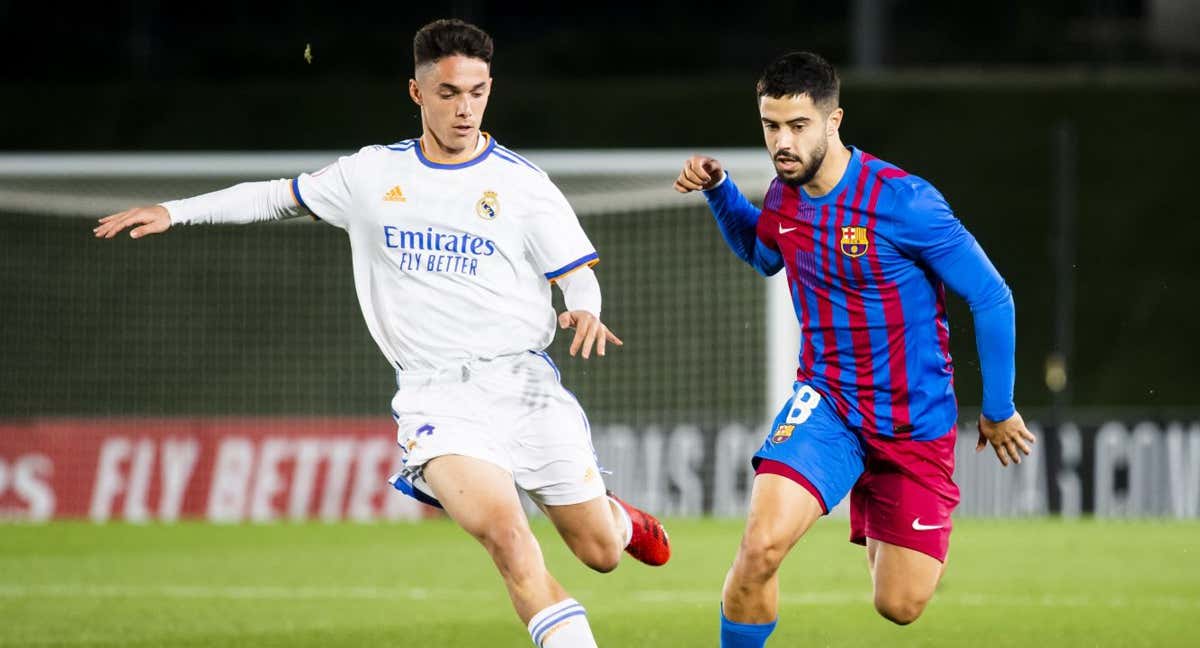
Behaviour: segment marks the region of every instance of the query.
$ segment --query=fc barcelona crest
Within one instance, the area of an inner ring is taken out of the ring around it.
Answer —
[[[865,254],[869,246],[866,227],[849,226],[841,228],[842,234],[840,244],[841,250],[845,256],[854,258],[859,257]]]
[[[496,220],[500,207],[497,193],[493,191],[485,191],[476,205],[477,216],[486,220]]]
[[[772,443],[779,444],[787,441],[792,435],[795,425],[793,424],[780,424],[776,429],[771,439]]]

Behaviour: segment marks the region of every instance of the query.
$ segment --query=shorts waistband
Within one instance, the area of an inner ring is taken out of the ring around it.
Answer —
[[[438,368],[417,370],[396,370],[397,387],[401,388],[437,384],[468,382],[473,375],[494,370],[498,368],[511,365],[526,358],[532,358],[545,355],[536,351],[523,351],[489,358],[478,358]]]

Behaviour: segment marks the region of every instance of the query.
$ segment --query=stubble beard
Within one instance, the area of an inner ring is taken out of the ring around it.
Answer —
[[[827,144],[823,139],[806,160],[796,155],[785,155],[787,159],[801,161],[801,167],[795,172],[783,172],[776,165],[776,172],[779,179],[789,185],[796,187],[804,185],[811,181],[822,165],[827,152]]]

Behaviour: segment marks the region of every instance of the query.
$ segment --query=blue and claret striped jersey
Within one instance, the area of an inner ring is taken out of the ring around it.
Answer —
[[[918,440],[938,439],[955,427],[957,415],[944,285],[963,297],[972,308],[984,385],[983,414],[996,422],[1013,415],[1015,317],[1011,292],[974,238],[956,218],[942,195],[929,182],[852,147],[852,157],[841,181],[828,194],[813,199],[800,187],[773,180],[761,210],[749,202],[729,178],[705,193],[725,239],[735,253],[765,276],[785,268],[796,314],[803,331],[797,378],[830,399],[849,427],[869,433]]]

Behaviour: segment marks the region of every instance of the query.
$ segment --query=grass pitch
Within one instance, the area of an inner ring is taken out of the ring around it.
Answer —
[[[321,646],[522,647],[533,645],[509,605],[500,582],[482,549],[446,520],[416,524],[227,526],[192,524],[138,526],[56,523],[44,526],[0,526],[0,646]],[[768,646],[1047,646],[1200,646],[1200,523],[957,520],[948,574],[924,617],[910,627],[894,627],[873,613],[863,549],[845,542],[846,521],[825,519],[795,549],[783,568],[781,622]],[[534,524],[551,568],[571,593],[586,606],[599,643],[606,647],[716,647],[719,588],[740,536],[740,520],[677,520],[668,522],[676,552],[670,565],[654,570],[627,559],[614,574],[594,574],[574,560],[544,520]]]

